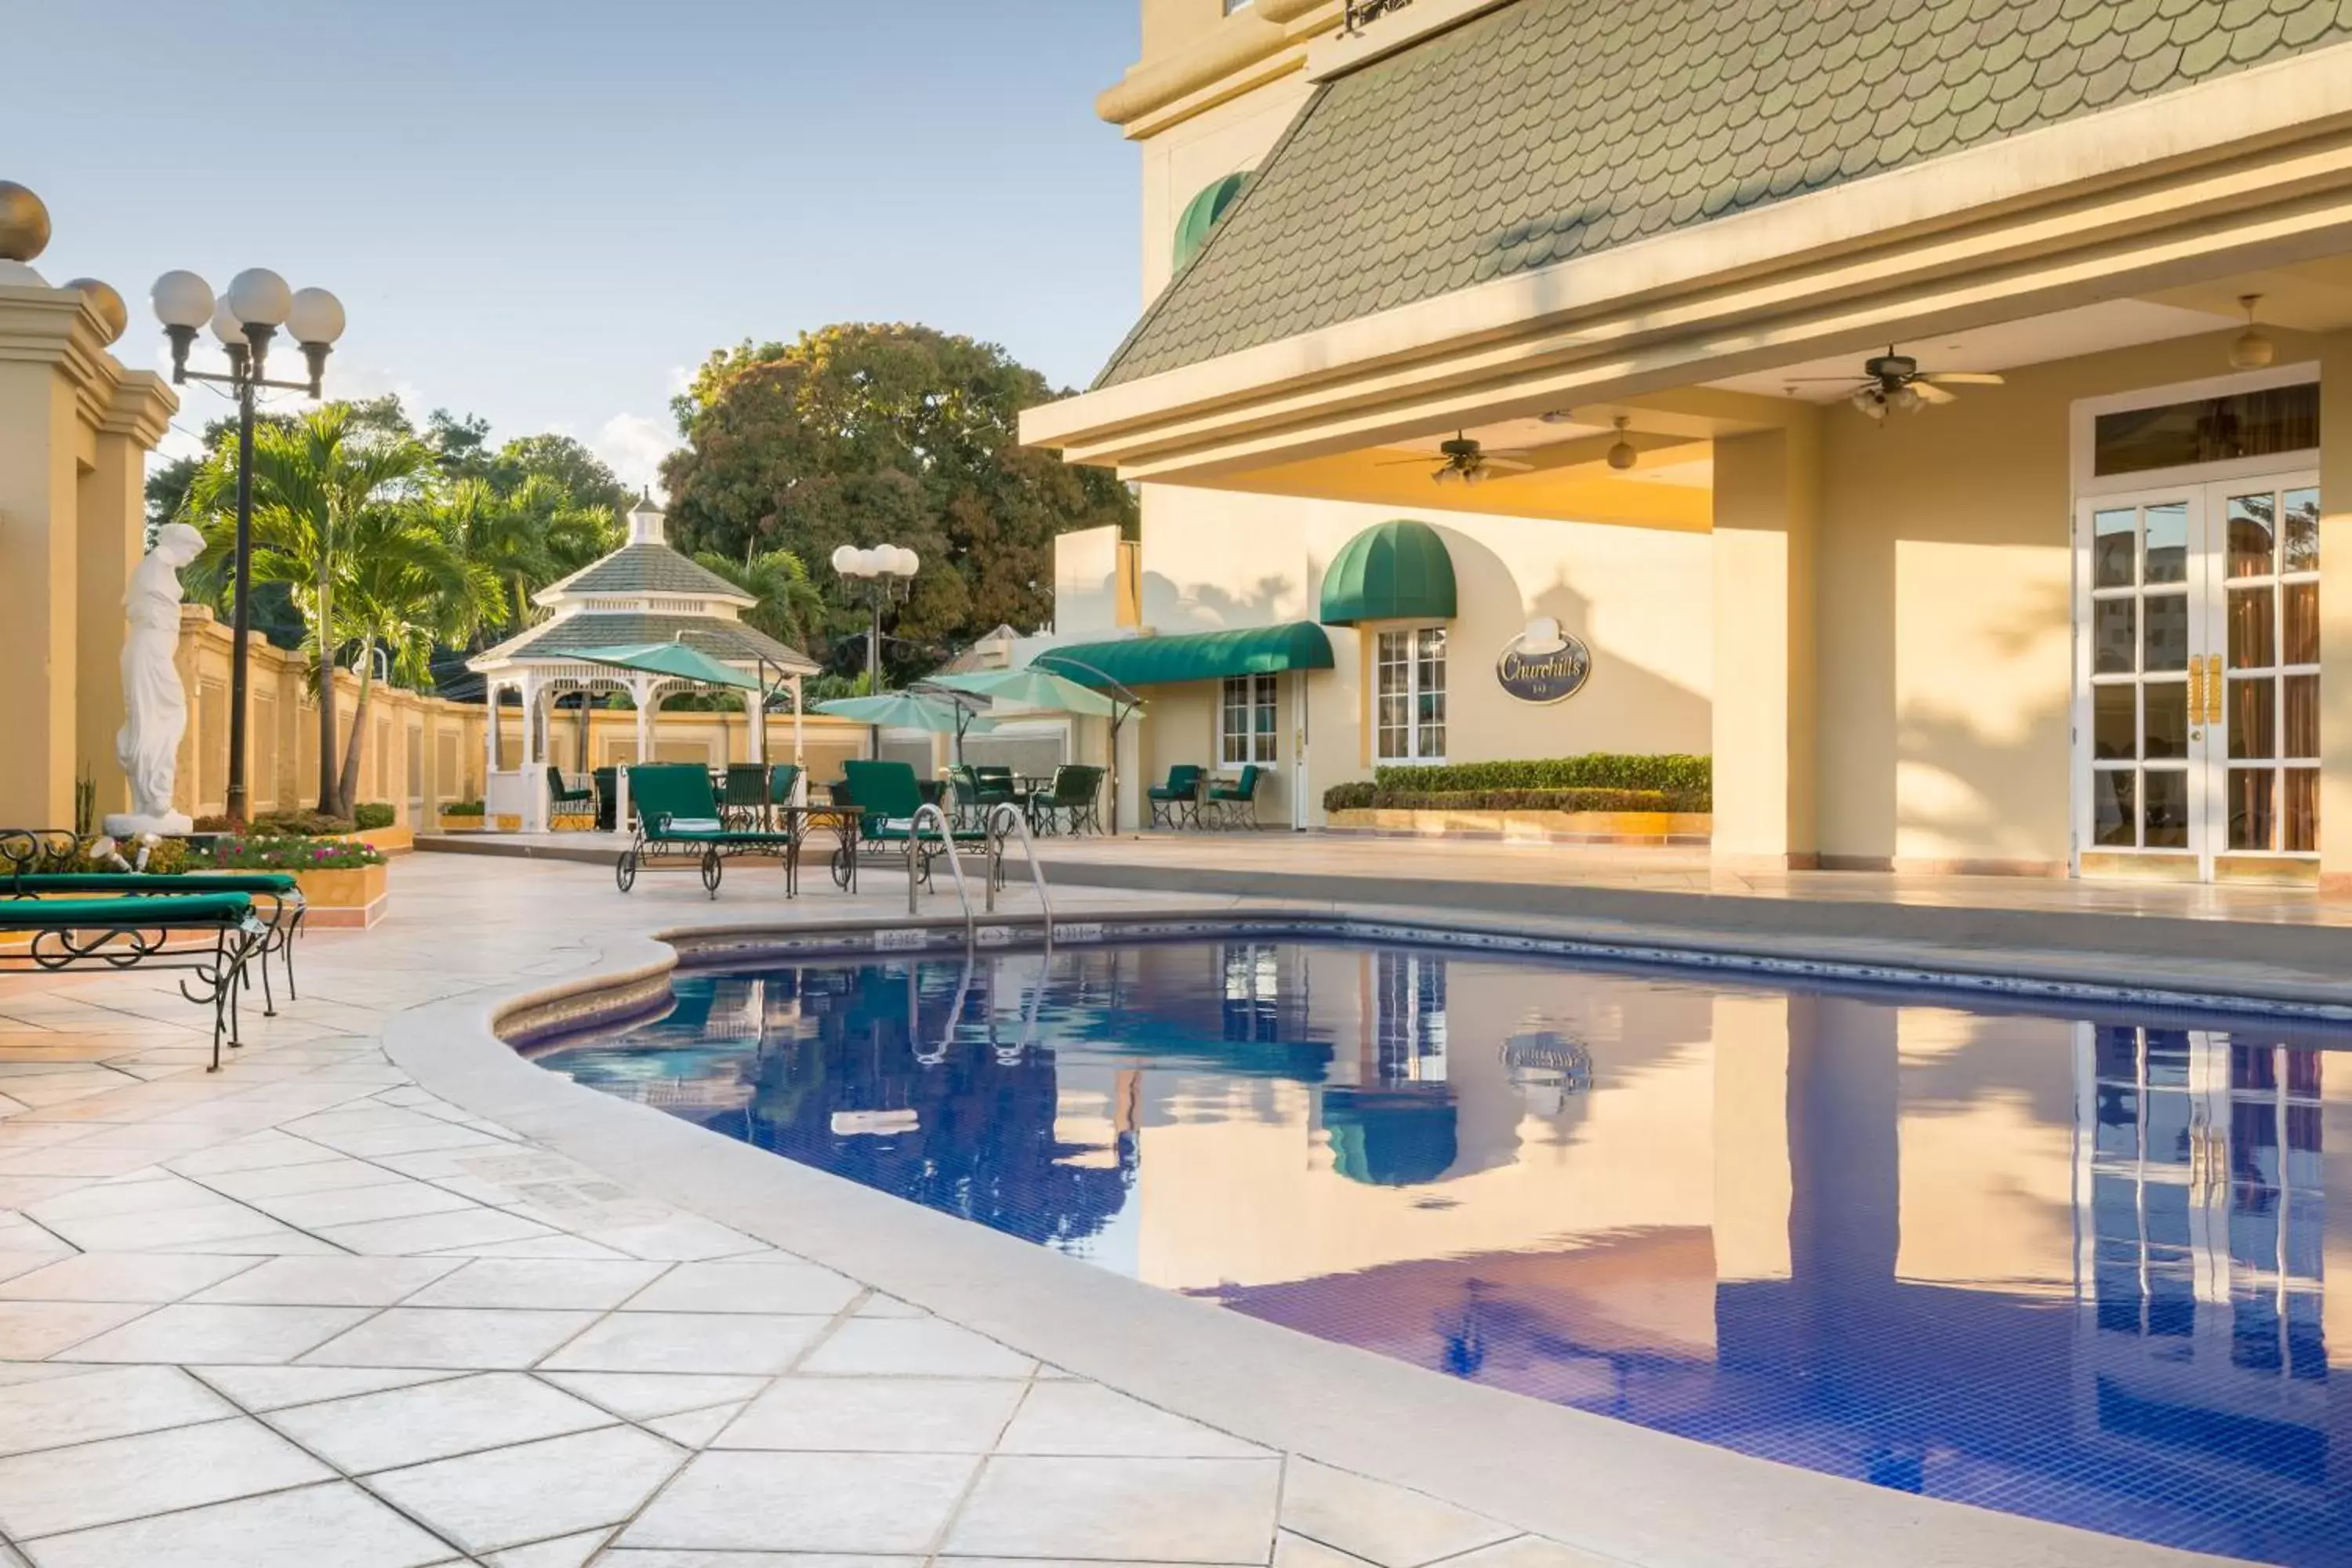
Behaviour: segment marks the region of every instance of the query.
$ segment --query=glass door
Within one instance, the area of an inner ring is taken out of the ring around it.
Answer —
[[[2202,795],[2191,731],[2201,710],[2201,659],[2192,671],[2191,648],[2203,641],[2205,598],[2200,587],[2202,496],[2198,486],[2085,503],[2089,559],[2082,636],[2088,661],[2088,724],[2077,726],[2077,749],[2088,769],[2088,830],[2080,836],[2086,869],[2191,873],[2206,849],[2200,826]]]
[[[2078,608],[2085,699],[2077,719],[2078,834],[2084,874],[2304,880],[2315,874],[2318,842],[2318,489],[2307,474],[2097,498],[2084,502],[2080,524],[2087,549]]]

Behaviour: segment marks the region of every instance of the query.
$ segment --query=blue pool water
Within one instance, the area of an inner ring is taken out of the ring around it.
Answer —
[[[2328,1038],[2257,1022],[1984,1012],[1930,996],[1828,994],[1412,949],[1236,941],[798,965],[678,978],[674,1009],[656,1022],[535,1052],[551,1069],[848,1178],[1223,1307],[1464,1378],[1823,1472],[2187,1548],[2294,1564],[2352,1563],[2352,1063]]]

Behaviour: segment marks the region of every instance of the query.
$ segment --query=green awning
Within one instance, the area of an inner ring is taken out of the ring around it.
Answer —
[[[1186,206],[1176,227],[1173,245],[1173,269],[1181,272],[1206,242],[1213,227],[1236,202],[1249,183],[1250,174],[1244,171],[1222,177],[1199,192]]]
[[[1320,618],[1323,624],[1350,626],[1370,621],[1399,619],[1451,620],[1456,616],[1457,595],[1454,574],[1444,542],[1429,524],[1409,519],[1383,522],[1355,535],[1337,552],[1323,579]]]
[[[1034,658],[1033,665],[1097,689],[1115,685],[1128,688],[1218,679],[1228,677],[1334,667],[1328,637],[1316,623],[1301,623],[1200,634],[1150,637],[1072,645],[1048,649]]]

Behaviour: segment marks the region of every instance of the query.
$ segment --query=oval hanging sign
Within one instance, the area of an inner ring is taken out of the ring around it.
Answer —
[[[1537,617],[1507,644],[1496,660],[1497,681],[1508,694],[1523,701],[1542,704],[1557,703],[1575,695],[1588,681],[1591,669],[1591,649],[1580,639],[1562,631],[1555,618]]]

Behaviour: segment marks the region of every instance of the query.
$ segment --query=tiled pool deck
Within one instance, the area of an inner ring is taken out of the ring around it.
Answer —
[[[787,905],[758,869],[737,873],[716,905],[688,878],[650,879],[623,900],[603,868],[423,854],[395,867],[394,915],[373,931],[316,934],[299,953],[303,1000],[248,1024],[248,1048],[220,1076],[204,1074],[199,1015],[154,977],[0,980],[0,1547],[44,1568],[145,1564],[713,1568],[1159,1563],[1548,1568],[1606,1563],[1883,1561],[1892,1541],[1913,1563],[2186,1561],[2168,1553],[1811,1477],[1478,1390],[1214,1312],[873,1194],[864,1207],[817,1174],[522,1068],[482,1031],[493,1000],[646,957],[648,933],[677,925],[903,915],[903,882],[883,872],[854,900],[824,889]],[[1230,898],[1061,889],[1062,910],[1209,905]],[[1503,1520],[1591,1518],[1573,1548]],[[1089,1370],[1134,1368],[1099,1382],[1037,1359],[1066,1342]],[[1418,1491],[1318,1462],[1307,1454],[1422,1479]],[[1066,1304],[1066,1326],[1020,1305],[1040,1293]],[[824,1264],[772,1245],[797,1226]],[[466,1108],[503,1100],[529,1113],[489,1121]]]

